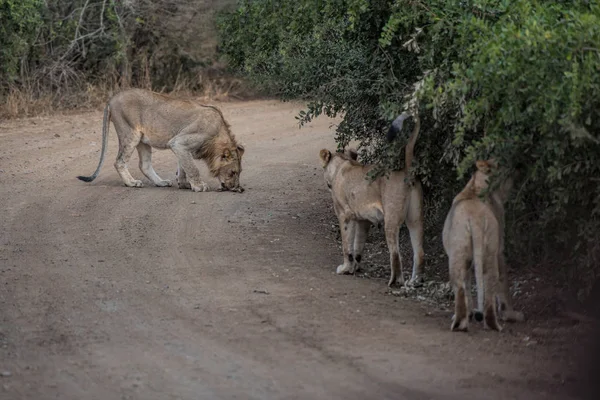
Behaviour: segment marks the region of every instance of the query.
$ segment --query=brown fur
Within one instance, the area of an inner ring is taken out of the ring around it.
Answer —
[[[172,186],[171,182],[160,178],[153,169],[151,162],[152,148],[161,149],[170,149],[179,157],[177,176],[179,188],[200,191],[210,190],[208,185],[201,180],[199,171],[192,160],[201,159],[206,162],[212,176],[218,178],[221,185],[220,190],[244,191],[239,182],[239,177],[242,170],[241,163],[244,147],[237,143],[221,111],[214,106],[198,104],[192,101],[176,99],[160,94],[138,89],[131,89],[119,93],[112,97],[105,108],[103,126],[103,143],[100,161],[95,173],[90,177],[81,176],[77,178],[87,182],[93,181],[98,174],[103,163],[107,145],[109,124],[112,120],[119,139],[119,151],[115,166],[125,185],[131,187],[142,187],[142,181],[133,179],[128,170],[127,163],[136,147],[139,155],[140,168],[146,177],[158,186]]]
[[[413,267],[411,283],[416,284],[422,280],[423,247],[423,237],[422,188],[420,182],[407,183],[405,180],[420,126],[417,118],[415,128],[407,146],[406,168],[401,171],[392,171],[388,177],[380,177],[371,182],[367,179],[367,175],[374,165],[361,165],[357,160],[357,153],[353,150],[334,154],[325,148],[320,151],[320,156],[324,170],[324,178],[331,192],[335,211],[338,217],[342,236],[344,261],[337,269],[338,274],[355,272],[361,259],[365,241],[371,224],[378,224],[384,221],[386,238],[390,254],[391,276],[388,285],[396,283],[404,284],[402,265],[398,244],[400,227],[405,221],[409,229],[413,251]]]
[[[494,160],[476,162],[477,169],[463,190],[456,196],[446,219],[443,231],[444,248],[449,258],[450,279],[455,295],[455,312],[450,330],[468,330],[469,318],[472,309],[472,301],[470,292],[471,274],[471,264],[474,264],[478,296],[478,309],[475,314],[478,320],[483,318],[485,327],[500,331],[502,328],[497,320],[496,300],[500,302],[501,315],[504,320],[515,321],[524,319],[522,313],[513,310],[508,289],[507,273],[503,255],[504,245],[504,205],[512,187],[512,179],[505,180],[499,188],[490,193],[484,193],[489,187],[488,178],[497,167]]]

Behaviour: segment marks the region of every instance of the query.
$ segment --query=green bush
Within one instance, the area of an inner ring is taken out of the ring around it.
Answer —
[[[19,62],[29,54],[31,44],[35,41],[36,29],[41,23],[41,16],[40,11],[43,4],[41,0],[0,0],[0,82],[6,82],[17,78],[19,71]]]
[[[418,107],[422,122],[422,134],[417,144],[415,172],[424,182],[429,206],[430,232],[437,235],[453,196],[463,184],[476,158],[496,157],[512,175],[518,169],[520,178],[509,207],[507,233],[509,256],[515,265],[546,263],[548,268],[565,265],[565,272],[582,278],[579,283],[589,283],[598,272],[600,192],[600,7],[596,1],[458,0],[372,0],[240,0],[237,9],[220,17],[221,50],[232,67],[268,91],[285,99],[298,98],[307,100],[307,108],[298,115],[300,125],[322,114],[344,116],[335,136],[340,148],[352,140],[359,140],[363,159],[378,162],[384,170],[401,166],[402,148],[411,127],[397,143],[387,144],[383,135],[391,120],[407,107]]]
[[[216,42],[214,12],[234,1],[198,0],[138,0],[134,1],[98,0],[0,0],[0,104],[8,103],[7,99],[16,91],[33,101],[37,98],[48,97],[64,104],[71,97],[72,106],[78,106],[77,93],[85,93],[92,87],[100,87],[109,92],[113,89],[131,86],[160,90],[201,90],[204,83],[202,75],[203,68],[212,64]]]

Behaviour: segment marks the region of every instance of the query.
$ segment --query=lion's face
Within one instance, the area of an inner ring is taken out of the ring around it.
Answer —
[[[492,174],[496,173],[499,168],[498,164],[495,159],[490,159],[486,161],[478,160],[475,164],[477,169],[475,173],[475,184],[480,190],[489,188],[489,181]],[[498,195],[500,199],[503,203],[507,200],[513,185],[514,180],[511,175],[503,180],[499,186],[494,190],[494,194]]]
[[[235,152],[225,148],[220,160],[220,165],[217,173],[217,177],[221,185],[221,190],[228,190],[242,193],[244,190],[240,185],[240,176],[242,169],[241,162],[244,151],[244,147],[240,145],[237,145]]]

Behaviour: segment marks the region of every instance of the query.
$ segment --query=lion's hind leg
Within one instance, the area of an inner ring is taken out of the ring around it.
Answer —
[[[468,331],[470,308],[470,304],[468,288],[471,287],[467,283],[469,263],[462,257],[451,257],[449,259],[450,280],[453,288],[455,300],[455,312],[452,320],[451,331]]]
[[[176,173],[176,177],[179,189],[191,189],[191,185],[187,179],[187,175],[180,162],[178,162],[178,168]]]
[[[498,294],[499,284],[499,276],[497,258],[495,255],[491,255],[485,258],[486,265],[483,271],[483,280],[482,284],[478,282],[478,293],[483,288],[484,291],[483,298],[484,327],[499,331],[503,330],[498,321],[496,309],[496,299]]]
[[[150,145],[140,142],[137,146],[138,153],[139,159],[139,166],[144,175],[158,187],[169,187],[172,185],[171,181],[160,178],[157,174],[153,168],[152,163],[152,149]]]
[[[357,221],[355,231],[353,251],[354,263],[352,273],[354,273],[358,271],[360,263],[362,259],[362,254],[371,224],[369,221]]]
[[[402,264],[402,258],[399,249],[399,224],[392,220],[385,220],[385,233],[387,245],[390,256],[391,275],[388,284],[390,287],[397,283],[401,286],[405,286]]]
[[[122,180],[127,187],[142,187],[143,185],[142,181],[134,179],[129,172],[127,164],[140,141],[141,137],[140,133],[132,129],[123,121],[117,117],[113,117],[113,123],[117,132],[119,141],[119,151],[114,165]]]
[[[513,309],[512,300],[510,294],[507,267],[505,261],[503,252],[500,250],[498,257],[499,276],[500,282],[499,295],[500,315],[502,320],[508,322],[522,322],[525,318],[523,313]]]
[[[413,266],[412,275],[409,284],[413,286],[418,286],[422,285],[424,279],[423,274],[423,261],[424,257],[423,244],[423,197],[421,185],[417,184],[411,189],[407,213],[406,224],[409,231],[413,254]]]

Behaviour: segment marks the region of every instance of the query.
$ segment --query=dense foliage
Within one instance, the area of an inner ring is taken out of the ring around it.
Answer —
[[[158,90],[173,90],[179,85],[188,90],[198,89],[203,82],[197,75],[211,62],[216,44],[214,26],[214,11],[234,1],[197,0],[0,0],[0,104],[5,103],[13,92],[25,93],[33,98],[49,95],[63,103],[69,96],[99,85],[117,88],[131,86],[151,88]],[[77,96],[72,96],[74,105],[78,105]]]
[[[309,105],[298,117],[301,124],[321,114],[344,116],[335,137],[340,147],[358,139],[364,160],[377,161],[385,168],[399,167],[402,156],[401,148],[407,137],[389,146],[383,139],[388,123],[404,109],[417,107],[421,116],[423,133],[417,145],[415,173],[426,183],[432,233],[438,231],[455,191],[462,186],[476,158],[496,157],[513,174],[517,168],[520,177],[510,205],[508,235],[512,263],[543,263],[551,267],[568,264],[570,272],[589,282],[598,271],[600,219],[600,6],[597,1],[561,0],[239,0],[237,10],[222,16],[219,22],[222,50],[231,66],[273,93],[285,98],[304,98]]]

